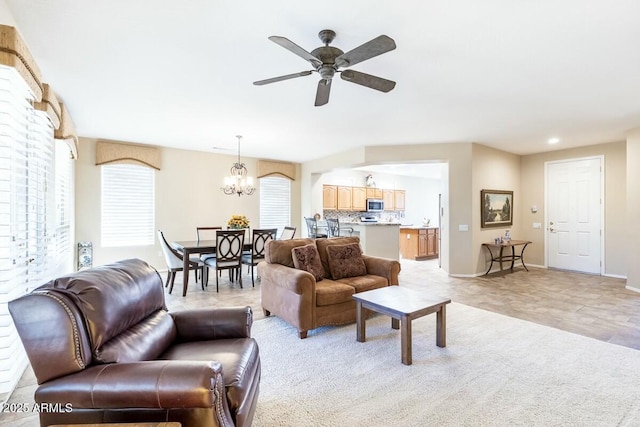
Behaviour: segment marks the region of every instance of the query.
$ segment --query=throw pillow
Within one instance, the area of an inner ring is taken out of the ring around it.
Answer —
[[[296,247],[291,249],[292,258],[295,268],[309,272],[314,276],[316,281],[321,281],[324,276],[324,271],[321,263],[319,254],[315,243]]]
[[[361,249],[358,243],[352,243],[343,245],[331,245],[326,247],[329,267],[332,277],[335,280],[342,278],[360,276],[367,274],[366,266],[363,258]]]

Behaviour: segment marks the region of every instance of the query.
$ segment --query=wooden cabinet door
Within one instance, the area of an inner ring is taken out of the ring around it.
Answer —
[[[394,209],[397,211],[404,211],[405,209],[405,190],[394,190]]]
[[[333,210],[337,209],[337,186],[323,185],[323,209],[329,209]]]
[[[352,210],[352,187],[346,187],[339,186],[337,189],[337,210]]]
[[[427,256],[438,256],[438,229],[430,229],[428,230],[426,246],[427,244]]]
[[[367,188],[366,189],[366,198],[371,199],[382,199],[382,189],[370,187],[369,187]]]
[[[387,211],[392,211],[395,209],[394,206],[394,190],[387,190],[383,189],[382,192],[382,198],[384,202],[384,210]]]
[[[351,209],[357,211],[365,211],[366,207],[367,189],[364,187],[352,187],[352,198]]]
[[[418,247],[417,256],[420,257],[425,257],[429,255],[428,250],[428,235],[427,230],[421,229],[420,231],[419,229],[418,240]]]
[[[418,256],[417,252],[418,244],[418,234],[417,230],[413,229],[400,229],[400,252],[403,259],[414,259]]]

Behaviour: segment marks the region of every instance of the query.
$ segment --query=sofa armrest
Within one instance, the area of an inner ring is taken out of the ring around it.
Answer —
[[[307,294],[314,294],[316,281],[313,275],[306,271],[293,268],[284,265],[267,263],[263,261],[258,264],[258,274],[261,278],[261,282],[262,292],[266,286],[276,286],[284,288],[299,295]]]
[[[58,378],[44,383],[36,390],[35,399],[37,403],[59,404],[72,410],[83,409],[149,408],[154,409],[187,408],[216,408],[217,417],[226,422],[219,425],[234,425],[229,412],[221,366],[220,362],[162,360],[138,362],[109,364],[93,366],[77,373]]]
[[[390,285],[399,285],[398,277],[401,267],[399,261],[391,259],[369,256],[363,255],[368,275],[369,274],[385,277],[388,281]]]
[[[252,307],[246,306],[244,307],[233,307],[185,310],[168,313],[173,317],[177,331],[177,340],[185,342],[211,340],[230,338],[249,338],[251,335],[251,330],[253,319]]]

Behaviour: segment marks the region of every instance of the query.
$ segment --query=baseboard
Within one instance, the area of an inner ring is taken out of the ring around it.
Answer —
[[[527,264],[527,267],[530,267],[543,269],[547,269],[547,266],[543,265],[529,264]]]
[[[602,276],[612,278],[625,279],[626,281],[627,277],[627,276],[624,275],[608,274],[602,274]]]
[[[505,268],[502,270],[500,270],[499,267],[493,269],[488,273],[482,272],[471,274],[449,274],[450,277],[471,278],[478,277],[502,271],[505,272],[510,270],[509,268]],[[527,264],[527,268],[541,268],[546,269],[546,266],[535,265],[531,264]],[[514,269],[525,269],[520,265],[516,265]]]
[[[468,274],[454,274],[448,273],[449,277],[466,278],[471,278],[478,277],[484,275],[484,273]]]
[[[640,289],[638,288],[637,288],[630,286],[625,286],[625,289],[640,293]]]

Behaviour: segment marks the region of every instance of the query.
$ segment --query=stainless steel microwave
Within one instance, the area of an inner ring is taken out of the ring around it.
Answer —
[[[384,201],[380,199],[367,199],[366,202],[367,212],[380,212],[384,211]]]

